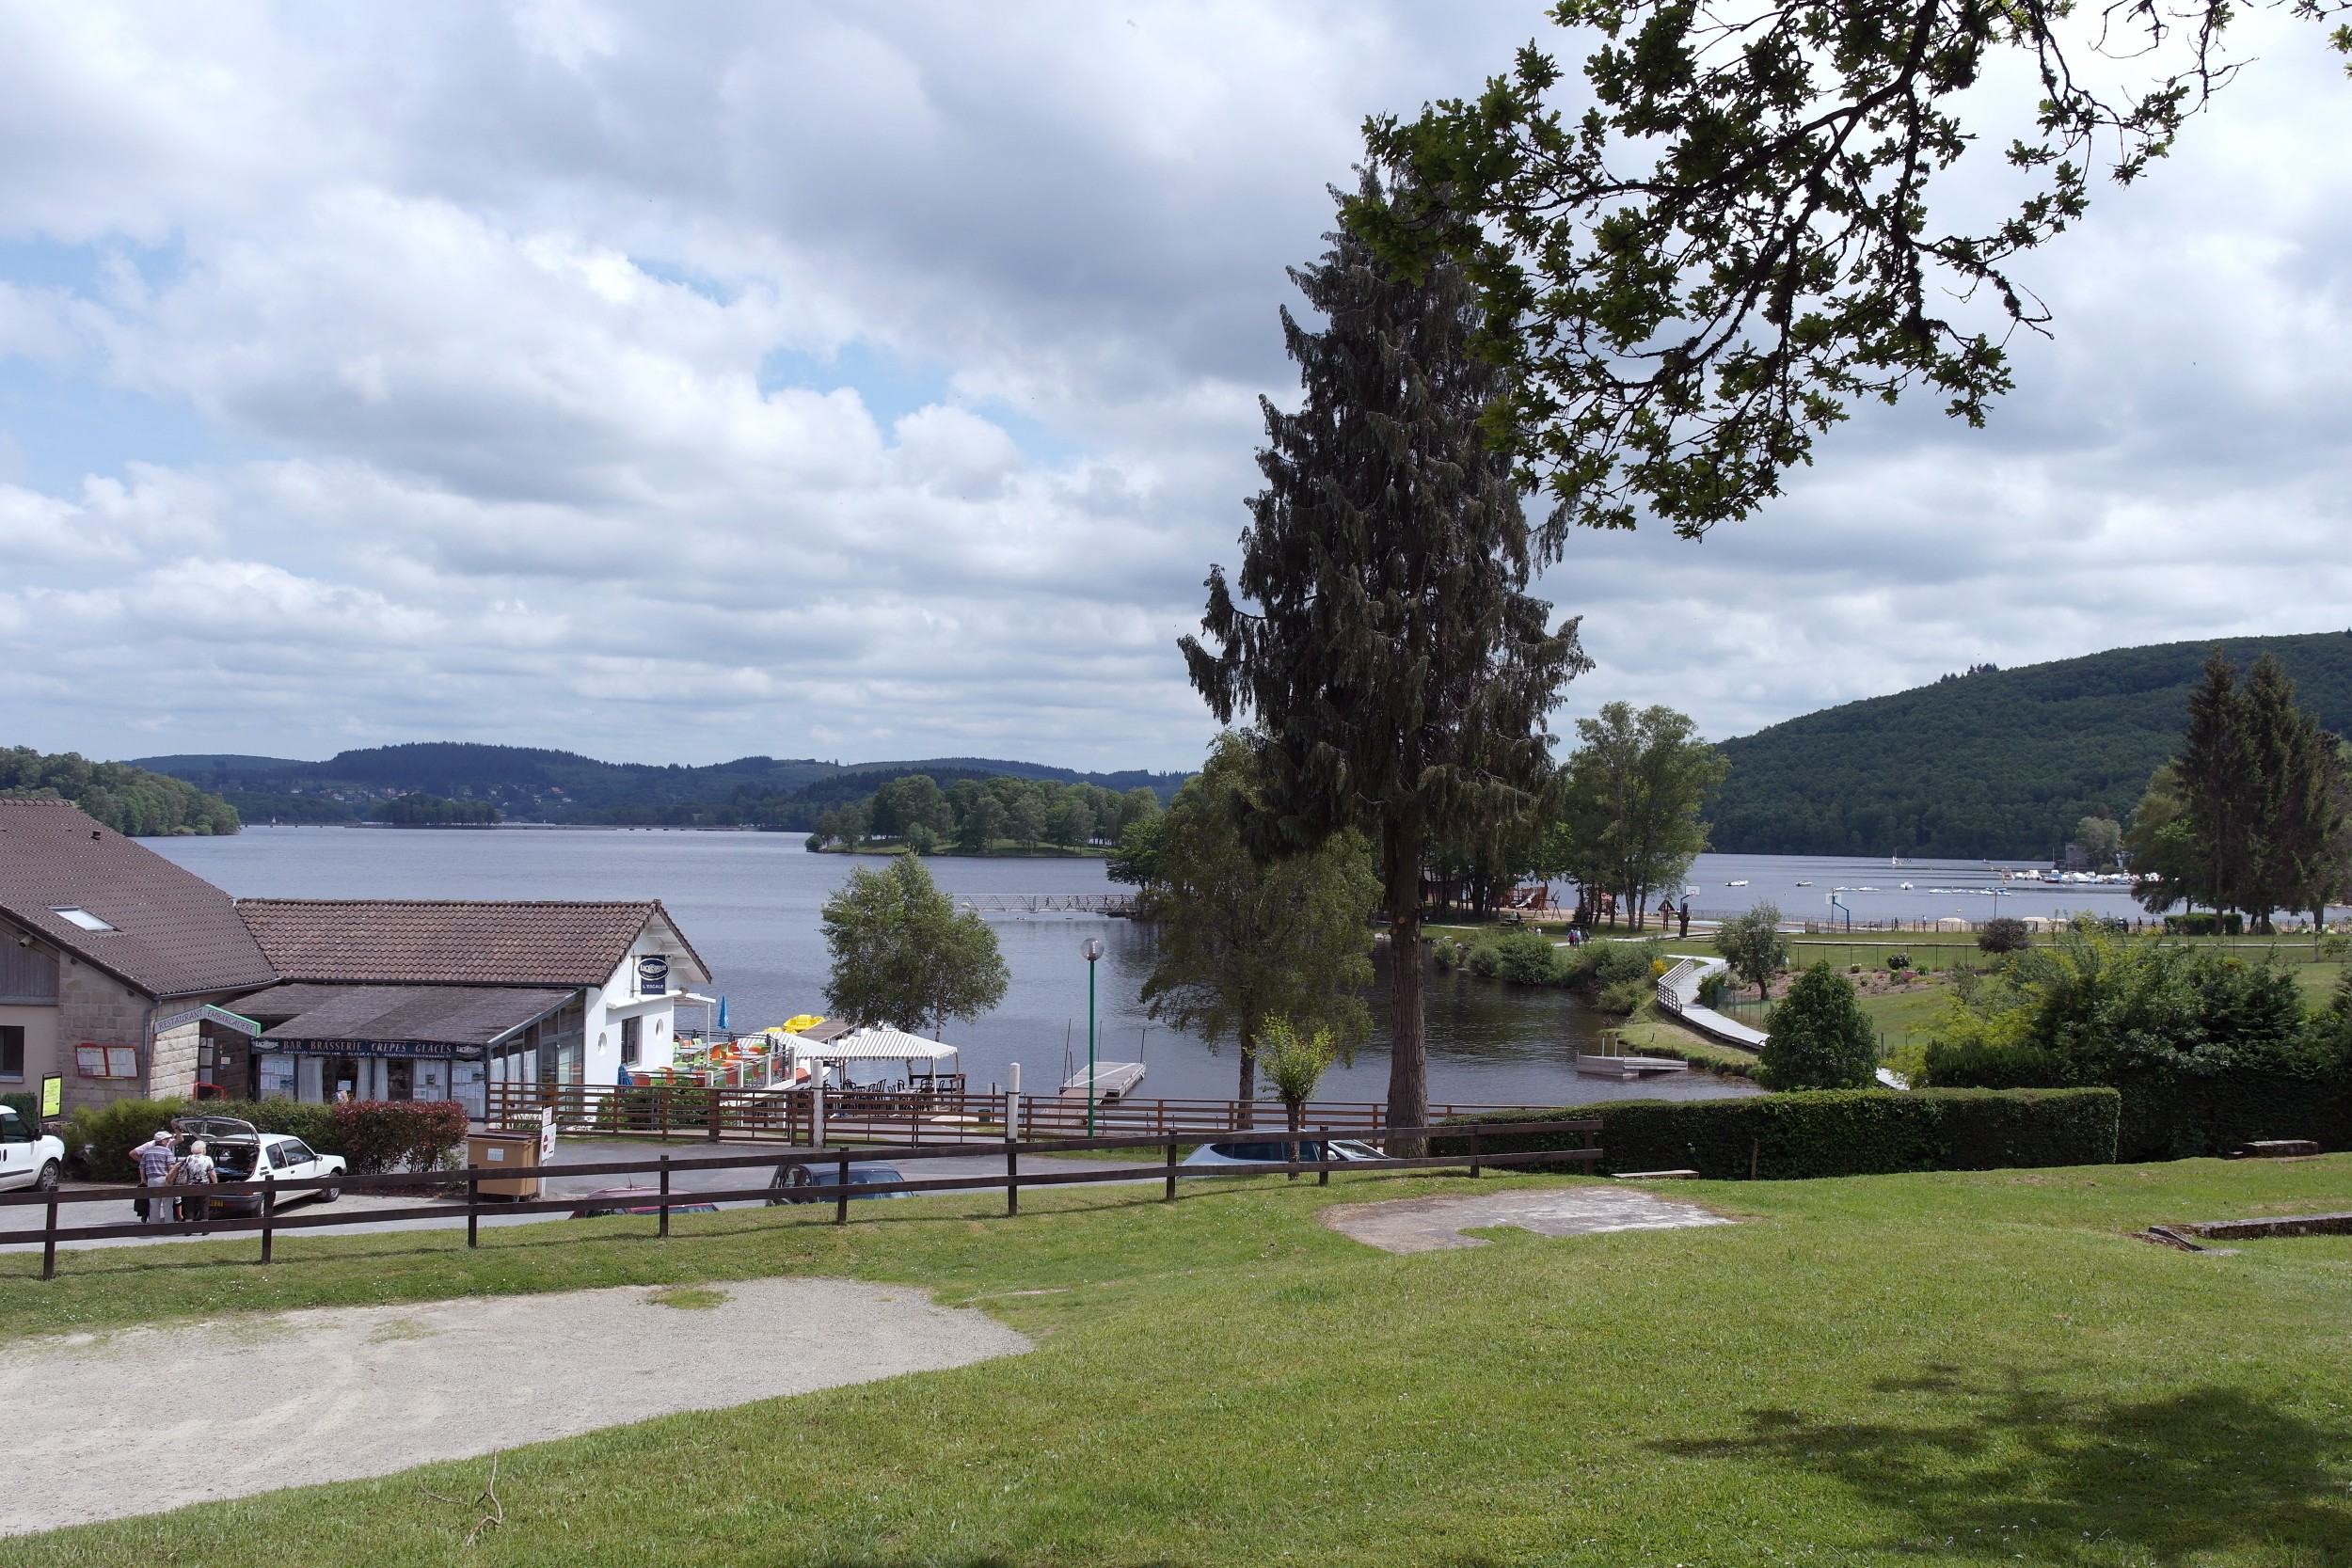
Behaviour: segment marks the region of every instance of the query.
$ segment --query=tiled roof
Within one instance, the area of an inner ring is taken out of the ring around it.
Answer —
[[[521,901],[322,900],[251,898],[234,906],[281,979],[326,982],[594,987],[608,981],[649,922],[675,942],[702,981],[709,974],[658,900],[598,902]]]
[[[397,1042],[425,1045],[485,1045],[577,999],[578,990],[504,987],[427,986],[333,986],[297,984],[246,997],[237,1006],[257,1018],[284,1020],[270,1025],[258,1042],[262,1046],[324,1045]]]
[[[274,977],[270,964],[224,891],[63,802],[0,800],[0,913],[40,939],[153,996],[181,996],[267,984]],[[90,931],[58,916],[58,909],[83,909],[116,929]]]

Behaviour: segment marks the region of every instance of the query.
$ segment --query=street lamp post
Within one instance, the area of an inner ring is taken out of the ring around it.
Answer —
[[[1096,976],[1097,964],[1104,952],[1104,944],[1099,938],[1088,937],[1082,943],[1081,951],[1089,965],[1089,1022],[1088,1084],[1088,1135],[1090,1140],[1096,1135],[1096,1060],[1097,1039]]]

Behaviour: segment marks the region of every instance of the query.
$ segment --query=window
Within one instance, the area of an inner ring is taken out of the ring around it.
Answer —
[[[32,1140],[35,1134],[14,1107],[0,1107],[0,1142],[27,1142]]]
[[[25,1029],[18,1025],[0,1025],[0,1080],[22,1081],[24,1075]]]
[[[635,1066],[640,1060],[642,1027],[643,1020],[632,1017],[621,1020],[621,1063],[626,1066]]]
[[[85,930],[96,932],[116,931],[116,927],[98,915],[79,907],[53,907],[52,911],[64,921]]]
[[[278,1146],[278,1154],[282,1156],[286,1164],[302,1164],[311,1162],[315,1157],[304,1143],[299,1140],[288,1140]]]

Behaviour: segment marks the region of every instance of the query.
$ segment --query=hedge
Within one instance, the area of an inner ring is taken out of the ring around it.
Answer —
[[[2111,1088],[2043,1090],[1820,1090],[1709,1100],[1613,1101],[1536,1113],[1507,1111],[1459,1118],[1452,1125],[1599,1117],[1603,1173],[1692,1168],[1708,1179],[1803,1179],[1940,1169],[1965,1170],[2113,1163],[2117,1154],[2121,1099]],[[1486,1138],[1482,1147],[1498,1152],[1581,1147],[1581,1134],[1536,1132]],[[1466,1152],[1468,1140],[1443,1137],[1431,1140],[1441,1152]]]
[[[2113,1085],[2122,1098],[2119,1158],[2129,1162],[2229,1155],[2251,1141],[2266,1139],[2309,1139],[2330,1150],[2352,1148],[2352,1077],[2314,1061],[2297,1071],[2282,1067],[2243,1066],[2203,1073],[2152,1069],[2116,1074]],[[2073,1075],[2070,1062],[2057,1053],[2027,1046],[1997,1047],[1931,1045],[1927,1054],[1927,1076],[1934,1085],[1985,1088],[2057,1085]]]
[[[466,1116],[455,1101],[367,1102],[329,1105],[274,1099],[262,1101],[127,1101],[76,1111],[62,1134],[75,1173],[90,1180],[122,1181],[136,1180],[131,1151],[174,1117],[194,1115],[217,1116],[248,1121],[261,1132],[294,1135],[317,1152],[345,1156],[355,1173],[439,1166],[466,1135]]]

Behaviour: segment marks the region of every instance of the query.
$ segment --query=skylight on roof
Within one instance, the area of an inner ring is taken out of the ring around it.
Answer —
[[[118,929],[101,917],[85,909],[74,907],[54,908],[52,911],[61,919],[84,930],[103,932]]]

